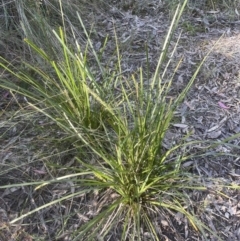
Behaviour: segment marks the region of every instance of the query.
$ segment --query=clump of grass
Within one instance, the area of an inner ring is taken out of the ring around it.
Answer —
[[[26,38],[26,41],[33,50],[41,57],[43,66],[48,66],[48,71],[42,69],[38,66],[30,64],[26,62],[24,63],[26,71],[18,71],[18,67],[12,65],[2,58],[1,66],[3,67],[20,81],[16,85],[16,82],[3,81],[5,88],[7,85],[9,89],[14,90],[37,103],[39,107],[35,106],[40,111],[47,113],[49,117],[53,118],[62,128],[69,130],[69,128],[65,128],[68,118],[76,126],[93,130],[99,127],[101,118],[107,115],[96,100],[91,95],[91,91],[97,93],[100,99],[106,90],[102,89],[94,79],[86,64],[86,55],[82,53],[79,45],[76,46],[76,52],[74,53],[67,45],[66,38],[62,29],[60,28],[58,33],[54,32],[55,35],[62,47],[61,52],[58,52],[59,58],[57,61],[53,60],[51,56],[46,52],[28,40]],[[41,110],[39,109],[44,106],[48,108],[48,110]]]
[[[179,212],[185,216],[195,231],[200,231],[204,235],[205,230],[211,232],[216,236],[211,230],[198,220],[189,201],[188,190],[206,190],[207,188],[199,182],[197,177],[181,168],[182,162],[193,157],[185,148],[192,143],[186,143],[184,138],[168,149],[164,148],[163,143],[166,133],[174,117],[174,112],[185,97],[201,67],[201,63],[184,89],[178,96],[172,99],[168,98],[174,75],[181,62],[177,65],[170,81],[163,81],[166,77],[166,72],[177,45],[171,54],[170,59],[166,64],[168,49],[172,34],[178,23],[187,1],[182,6],[178,6],[169,30],[154,74],[151,79],[144,80],[142,68],[137,75],[127,79],[122,76],[119,50],[117,50],[118,58],[117,75],[108,76],[102,67],[98,57],[91,46],[91,42],[89,38],[88,43],[95,56],[97,63],[106,83],[99,83],[94,76],[87,64],[87,58],[88,48],[83,52],[76,41],[75,47],[69,43],[62,28],[58,32],[53,31],[54,36],[61,47],[61,51],[57,60],[32,42],[26,39],[27,44],[41,57],[43,64],[48,66],[48,70],[34,64],[24,63],[29,72],[18,71],[18,69],[2,58],[0,65],[17,79],[28,85],[20,88],[16,83],[12,83],[7,80],[1,79],[0,86],[26,96],[30,105],[50,118],[61,128],[80,143],[78,147],[81,151],[76,158],[79,165],[70,173],[52,180],[33,183],[23,183],[17,185],[36,185],[35,190],[36,191],[51,183],[59,182],[72,178],[72,182],[81,186],[81,190],[64,196],[37,208],[11,221],[13,223],[45,208],[71,198],[97,191],[102,194],[110,192],[113,196],[110,204],[106,202],[104,208],[91,219],[71,233],[71,240],[96,240],[96,237],[103,240],[118,224],[118,229],[121,240],[142,240],[146,232],[151,240],[160,240],[161,236],[156,225],[152,220],[157,214],[163,219],[175,212]],[[115,83],[119,88],[119,92],[115,92],[113,87]],[[15,185],[7,185],[0,188],[10,187]],[[88,159],[91,155],[91,163]]]

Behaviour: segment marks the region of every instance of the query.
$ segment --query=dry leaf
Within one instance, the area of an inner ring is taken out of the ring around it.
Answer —
[[[219,101],[218,103],[221,108],[225,109],[229,109],[231,107],[226,106],[226,105]]]
[[[174,127],[183,128],[184,129],[188,127],[188,125],[187,124],[183,124],[179,123],[180,124],[173,124]]]
[[[221,130],[217,131],[215,131],[210,133],[206,136],[208,136],[208,138],[212,139],[216,139],[217,138],[222,134]]]

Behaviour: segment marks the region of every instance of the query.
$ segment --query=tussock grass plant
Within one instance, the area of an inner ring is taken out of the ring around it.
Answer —
[[[70,136],[78,140],[80,150],[76,158],[77,164],[76,169],[65,175],[51,180],[2,186],[1,188],[8,188],[14,186],[30,186],[35,185],[35,192],[52,183],[70,180],[79,190],[73,193],[69,193],[35,209],[11,221],[13,223],[47,207],[84,194],[97,193],[104,199],[99,208],[91,218],[71,233],[71,240],[106,240],[110,235],[120,240],[161,240],[161,233],[158,228],[161,222],[166,221],[168,226],[175,227],[170,223],[175,213],[180,213],[185,216],[195,231],[200,231],[206,239],[205,231],[215,234],[197,218],[188,192],[192,190],[208,190],[197,177],[181,167],[182,162],[194,156],[188,153],[187,148],[191,143],[186,143],[187,136],[167,149],[163,145],[165,135],[174,117],[175,110],[185,97],[201,67],[203,62],[199,65],[183,91],[175,98],[168,98],[174,75],[181,62],[177,65],[170,81],[165,81],[167,69],[171,61],[176,45],[167,63],[168,46],[170,42],[172,34],[178,23],[187,1],[182,6],[178,6],[170,27],[154,74],[151,79],[144,80],[143,70],[127,79],[121,73],[121,59],[120,52],[117,48],[118,64],[116,68],[117,75],[107,75],[100,62],[98,56],[92,47],[91,42],[85,30],[88,40],[88,45],[95,55],[96,61],[106,82],[102,83],[98,82],[88,66],[87,56],[88,48],[83,52],[76,41],[75,47],[68,42],[64,29],[60,28],[58,32],[53,31],[53,35],[61,47],[58,61],[52,59],[51,55],[26,38],[26,42],[50,69],[47,70],[33,64],[23,63],[29,69],[28,73],[21,71],[2,58],[0,64],[3,68],[18,80],[28,84],[23,88],[7,79],[1,79],[0,86],[24,95],[30,105],[50,118]],[[117,92],[113,87],[118,85]],[[161,220],[156,222],[158,216]]]
[[[96,130],[99,127],[101,118],[107,114],[101,114],[101,108],[98,108],[100,103],[91,97],[91,89],[92,87],[100,99],[103,91],[94,79],[86,64],[86,56],[80,51],[80,46],[76,46],[77,48],[75,54],[67,45],[65,35],[61,27],[58,34],[54,32],[56,38],[62,46],[62,51],[58,53],[60,57],[57,61],[52,60],[51,55],[46,52],[28,40],[26,39],[27,44],[42,58],[43,66],[48,66],[48,72],[38,66],[27,63],[23,63],[28,71],[19,72],[17,67],[13,66],[2,58],[1,66],[3,67],[19,80],[21,81],[16,84],[15,82],[3,81],[4,85],[10,89],[16,91],[39,104],[40,108],[44,106],[48,108],[48,110],[41,110],[45,113],[51,113],[52,110],[54,114],[47,114],[51,117],[55,116],[54,119],[63,129],[67,122],[65,121],[70,120],[74,125]]]

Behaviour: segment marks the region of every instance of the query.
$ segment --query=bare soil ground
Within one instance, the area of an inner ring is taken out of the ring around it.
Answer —
[[[173,38],[171,49],[182,31],[178,48],[174,56],[175,64],[183,57],[183,62],[176,76],[172,91],[173,96],[177,95],[190,78],[196,67],[212,46],[216,43],[215,47],[206,61],[190,92],[178,110],[178,121],[167,134],[165,143],[166,147],[191,130],[193,134],[189,140],[220,140],[240,132],[240,16],[224,9],[214,10],[210,9],[202,11],[196,8],[189,13],[183,16],[180,24]],[[0,89],[0,131],[1,135],[0,144],[0,185],[21,182],[35,182],[64,174],[64,165],[71,167],[74,163],[74,151],[55,141],[64,137],[54,124],[45,117],[31,109],[9,92]],[[88,197],[82,196],[55,204],[37,212],[13,225],[8,222],[20,215],[63,196],[66,193],[81,189],[70,182],[48,186],[37,192],[30,186],[0,189],[0,241],[31,240],[70,240],[67,235],[95,215],[109,202],[110,193],[101,194],[97,193],[92,194]],[[114,32],[117,34],[123,61],[123,72],[127,76],[146,64],[146,47],[148,51],[148,56],[150,71],[154,71],[165,35],[170,23],[169,18],[172,13],[157,1],[151,1],[147,4],[142,6],[127,5],[123,6],[113,0],[108,9],[100,4],[97,9],[89,5],[88,13],[84,15],[85,25],[94,25],[92,37],[95,48],[100,50],[107,34],[109,38],[103,58],[110,67],[114,60],[115,43]],[[240,158],[232,157],[238,150],[229,146],[221,145],[218,152],[225,152],[227,156],[211,159],[206,157],[187,161],[185,166],[196,172],[209,187],[209,192],[202,192],[194,191],[189,194],[194,202],[196,215],[208,226],[226,241],[240,240],[240,192],[219,188],[219,194],[212,190],[209,178],[214,177],[225,181],[230,184],[240,185]],[[203,240],[203,237],[193,230],[184,217],[178,214],[169,214],[169,218],[166,222],[158,217],[153,217],[159,224],[159,234],[162,240]],[[82,212],[79,208],[82,202],[86,202],[87,208]],[[117,230],[108,240],[118,240]],[[209,233],[208,241],[218,240]],[[240,139],[235,139],[232,144],[239,146]],[[176,230],[171,229],[167,222],[172,222]],[[201,145],[196,147],[193,148],[201,149]],[[174,71],[172,66],[168,71]]]

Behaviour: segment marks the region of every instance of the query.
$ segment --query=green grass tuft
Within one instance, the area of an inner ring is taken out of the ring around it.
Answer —
[[[108,197],[99,211],[92,218],[71,233],[71,240],[96,240],[97,237],[103,240],[118,226],[120,240],[142,240],[145,233],[149,234],[149,240],[161,240],[157,225],[152,220],[158,215],[163,219],[169,216],[174,217],[173,213],[180,213],[185,216],[195,231],[202,233],[204,238],[206,230],[216,236],[214,232],[203,224],[197,217],[191,204],[188,190],[195,190],[204,191],[208,189],[202,184],[195,175],[182,168],[182,163],[194,156],[187,151],[187,147],[192,144],[186,142],[188,135],[167,148],[163,145],[166,133],[172,123],[177,107],[181,104],[192,85],[206,57],[199,65],[186,86],[179,95],[174,98],[169,97],[174,76],[180,65],[181,60],[177,65],[169,81],[165,81],[167,69],[178,44],[176,44],[167,63],[168,49],[172,35],[177,26],[187,1],[182,6],[178,5],[163,46],[162,52],[155,71],[151,79],[145,79],[142,69],[128,78],[124,77],[121,70],[121,58],[116,37],[118,62],[115,70],[117,74],[111,75],[101,64],[100,59],[92,46],[91,41],[79,15],[77,15],[87,37],[87,44],[84,52],[76,41],[74,46],[67,37],[64,24],[58,31],[53,31],[51,37],[58,47],[52,50],[55,55],[43,49],[29,39],[24,40],[38,57],[42,66],[26,62],[22,63],[27,71],[19,71],[18,67],[1,58],[0,66],[22,83],[23,85],[3,79],[0,80],[0,86],[25,96],[30,105],[50,118],[63,130],[77,141],[77,147],[79,151],[76,157],[77,166],[73,173],[47,181],[19,184],[20,186],[35,185],[36,191],[50,184],[71,179],[75,183],[82,189],[45,204],[11,221],[13,223],[45,208],[68,199],[82,195],[97,192],[104,197]],[[99,83],[88,61],[88,51],[92,51],[103,80]],[[4,188],[17,185],[7,185],[0,188]]]

